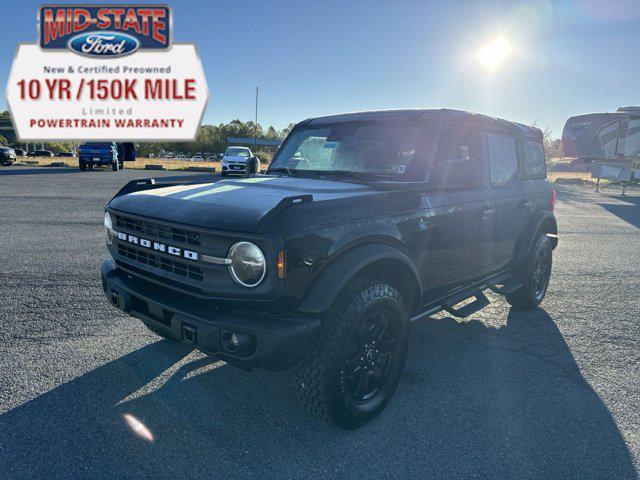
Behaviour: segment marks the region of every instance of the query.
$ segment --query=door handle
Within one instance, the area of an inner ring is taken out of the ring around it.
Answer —
[[[481,211],[481,215],[482,219],[486,219],[496,213],[496,208],[483,208]]]

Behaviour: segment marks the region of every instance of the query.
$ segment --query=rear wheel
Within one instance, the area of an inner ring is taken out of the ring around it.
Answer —
[[[523,285],[506,297],[507,301],[513,306],[520,309],[533,309],[540,305],[546,294],[549,283],[552,266],[552,247],[546,233],[540,233],[536,239],[525,262],[516,272]]]
[[[119,162],[117,161],[113,161],[111,165],[113,171],[118,171],[119,169]]]
[[[331,419],[342,428],[351,429],[359,428],[382,411],[393,396],[404,368],[408,341],[408,317],[401,295],[392,285],[367,279],[354,279],[342,292],[331,309],[323,317],[323,324],[314,345],[308,353],[295,367],[297,385],[303,404],[311,411]]]
[[[83,161],[79,161],[79,169],[82,171],[86,171],[87,169],[87,164]]]

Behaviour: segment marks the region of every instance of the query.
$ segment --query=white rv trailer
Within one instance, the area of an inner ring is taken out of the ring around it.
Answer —
[[[563,130],[563,155],[581,158],[590,163],[590,168],[593,178],[599,179],[608,179],[620,182],[624,189],[630,183],[640,181],[640,107],[623,107],[612,113],[598,113],[575,116],[568,119]]]

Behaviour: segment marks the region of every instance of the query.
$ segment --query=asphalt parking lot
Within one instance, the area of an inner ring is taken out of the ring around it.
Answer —
[[[69,168],[0,168],[0,469],[2,478],[240,478],[261,476],[273,478],[590,478],[623,479],[639,478],[640,458],[640,196],[636,190],[623,199],[612,189],[597,194],[584,187],[559,188],[557,210],[560,236],[550,288],[542,308],[526,314],[512,310],[498,296],[486,310],[460,322],[444,315],[414,324],[405,375],[391,404],[382,416],[361,430],[347,433],[308,415],[297,402],[290,373],[244,372],[151,334],[139,322],[120,313],[103,300],[98,269],[105,256],[102,207],[127,180],[151,175],[147,171],[81,172]],[[159,172],[153,176],[197,175]]]

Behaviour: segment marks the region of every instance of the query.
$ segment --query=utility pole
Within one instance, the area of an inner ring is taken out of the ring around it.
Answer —
[[[254,147],[257,146],[257,139],[258,119],[258,104],[259,92],[259,88],[260,87],[256,86],[256,96],[255,111],[255,115],[254,136]]]

